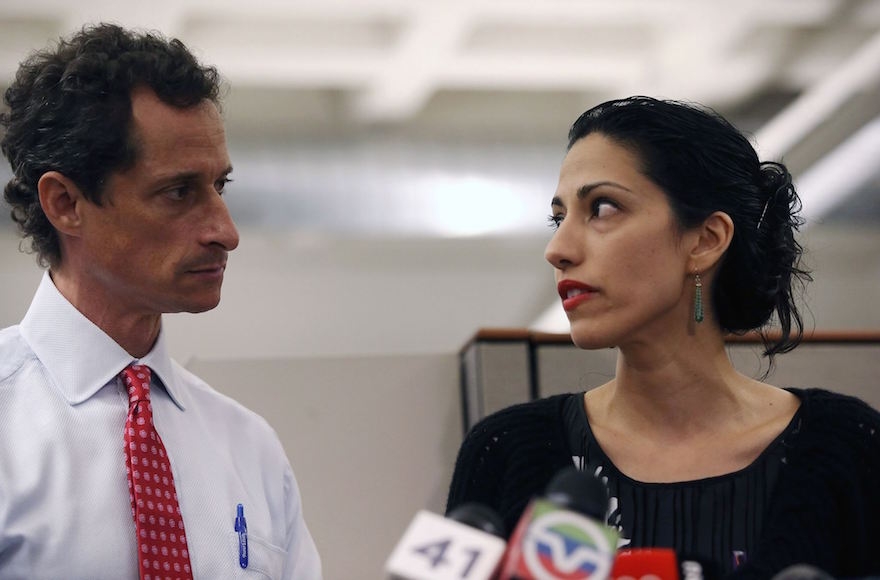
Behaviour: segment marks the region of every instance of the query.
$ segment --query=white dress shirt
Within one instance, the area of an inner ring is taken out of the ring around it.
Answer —
[[[152,352],[137,361],[78,311],[58,292],[47,272],[21,325],[0,330],[0,579],[137,579],[137,548],[123,453],[123,430],[128,410],[128,397],[117,376],[132,361],[149,366],[153,372],[151,396],[155,425],[167,449],[184,522],[194,579],[258,578],[313,580],[321,578],[320,558],[304,520],[296,480],[278,437],[264,419],[209,386],[169,358],[161,331]],[[237,505],[242,503],[247,525],[248,566],[240,566],[238,533],[234,529]]]

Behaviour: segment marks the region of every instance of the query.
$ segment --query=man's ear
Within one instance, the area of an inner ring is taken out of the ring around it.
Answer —
[[[70,179],[62,173],[55,171],[51,171],[42,175],[38,182],[38,193],[41,206],[46,217],[58,232],[71,236],[79,236],[80,228],[82,224],[82,214],[83,204],[88,203],[78,186]]]
[[[734,224],[728,213],[717,211],[706,218],[694,231],[697,237],[689,255],[694,268],[698,272],[706,272],[718,264],[731,243],[734,232]]]

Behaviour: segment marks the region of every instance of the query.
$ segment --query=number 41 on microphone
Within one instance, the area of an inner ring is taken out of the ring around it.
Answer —
[[[388,580],[483,580],[492,578],[505,551],[505,542],[501,539],[471,527],[422,509],[412,521],[386,563],[386,576]]]

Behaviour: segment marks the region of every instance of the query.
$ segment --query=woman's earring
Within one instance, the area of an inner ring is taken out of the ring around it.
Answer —
[[[704,319],[702,292],[702,283],[700,275],[696,272],[695,277],[695,290],[694,313],[694,319],[697,323],[701,323]]]

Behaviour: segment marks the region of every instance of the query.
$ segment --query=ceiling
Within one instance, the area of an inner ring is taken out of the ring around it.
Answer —
[[[89,22],[110,21],[180,37],[206,62],[216,65],[229,84],[224,106],[237,180],[229,201],[238,220],[260,226],[377,235],[430,235],[517,234],[541,227],[570,122],[584,109],[606,98],[643,94],[694,101],[714,107],[754,137],[764,158],[784,158],[806,187],[830,179],[808,173],[880,113],[880,1],[872,0],[540,0],[185,0],[119,1],[2,0],[0,7],[0,86],[7,86],[21,58]],[[879,220],[877,163],[861,163],[862,172],[840,167],[833,182],[851,201],[826,203],[815,219]],[[850,149],[880,153],[876,131]]]

